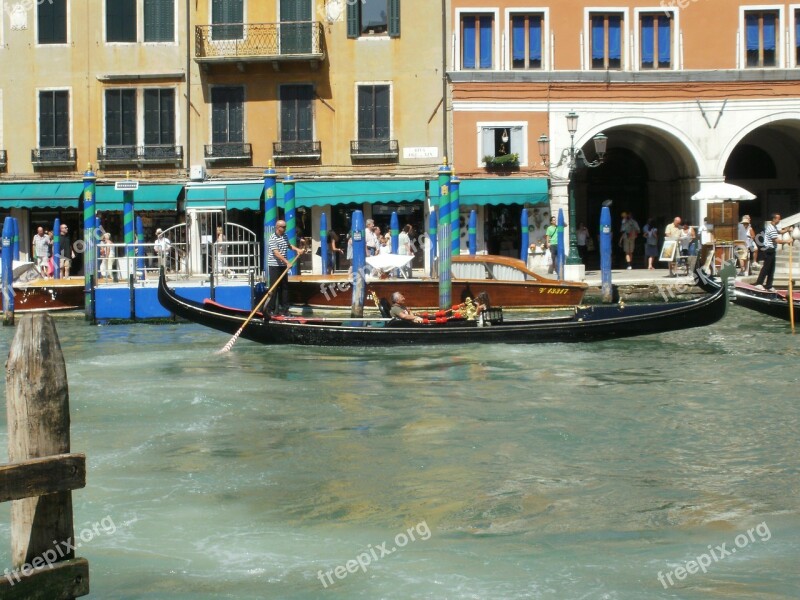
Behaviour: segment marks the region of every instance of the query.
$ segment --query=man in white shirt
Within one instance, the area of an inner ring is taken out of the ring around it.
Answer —
[[[368,219],[365,224],[365,234],[366,256],[375,256],[378,252],[378,248],[379,244],[377,236],[374,231],[374,219]]]

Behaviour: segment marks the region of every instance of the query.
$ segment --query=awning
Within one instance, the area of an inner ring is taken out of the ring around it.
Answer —
[[[183,189],[183,185],[167,184],[158,185],[140,185],[138,189],[133,192],[134,208],[135,212],[160,210],[173,211],[177,210],[178,197]],[[114,186],[104,185],[97,185],[96,190],[96,211],[123,211],[123,191],[114,189]]]
[[[459,205],[488,205],[511,204],[523,204],[532,205],[549,203],[549,193],[548,178],[493,178],[489,179],[464,179],[460,181],[459,192]],[[436,182],[432,182],[431,189],[432,196],[438,198],[438,187]]]
[[[425,180],[363,180],[361,181],[330,181],[298,182],[295,187],[296,205],[309,207],[353,203],[387,203],[421,201],[425,201]]]
[[[186,208],[226,208],[230,210],[260,210],[264,186],[262,182],[249,183],[190,186],[186,188]]]
[[[75,209],[79,208],[79,202],[84,186],[82,182],[65,182],[61,183],[0,183],[0,208],[70,208]]]

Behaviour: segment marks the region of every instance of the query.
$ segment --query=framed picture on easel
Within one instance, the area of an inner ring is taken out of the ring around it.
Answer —
[[[678,249],[678,241],[674,240],[665,240],[660,254],[659,261],[670,262],[675,262],[677,257]]]

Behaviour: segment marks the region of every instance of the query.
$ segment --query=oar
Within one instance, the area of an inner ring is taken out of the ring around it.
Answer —
[[[282,274],[275,281],[262,299],[251,312],[250,314],[242,325],[233,336],[225,345],[223,348],[216,352],[216,354],[221,354],[230,351],[240,335],[252,318],[268,299],[274,290],[281,281],[289,272],[294,264],[302,254],[301,252],[293,259]]]
[[[789,310],[791,329],[793,334],[795,334],[794,302],[793,295],[793,277],[792,254],[792,248],[794,243],[793,240],[789,247],[789,273],[788,294]]]

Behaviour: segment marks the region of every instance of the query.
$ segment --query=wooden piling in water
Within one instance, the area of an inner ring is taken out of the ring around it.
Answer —
[[[0,598],[71,598],[89,594],[88,561],[74,557],[74,551],[66,544],[74,544],[71,490],[85,487],[85,455],[70,454],[69,394],[65,363],[53,319],[47,313],[27,316],[20,320],[10,350],[6,370],[6,391],[9,437],[9,464],[0,466],[0,501],[12,501],[11,522],[12,572],[0,578]]]

